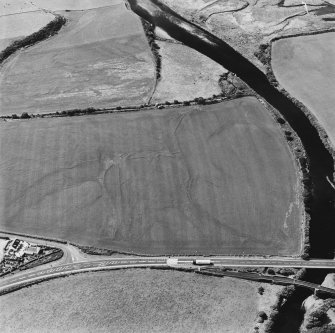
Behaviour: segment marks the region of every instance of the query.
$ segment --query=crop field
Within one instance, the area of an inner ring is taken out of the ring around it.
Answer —
[[[335,88],[335,32],[329,32],[329,33],[307,36],[296,37],[277,41],[273,44],[272,57],[272,64],[275,75],[279,82],[289,93],[307,106],[314,114],[326,131],[333,146],[335,149],[335,96],[334,92]]]
[[[147,102],[152,92],[155,79],[155,67],[150,49],[139,18],[134,14],[126,9],[125,5],[122,3],[112,6],[96,9],[81,11],[59,12],[69,20],[56,36],[17,53],[6,61],[0,71],[0,114],[8,114],[25,112],[32,113],[40,113],[60,111],[68,109],[94,107],[141,104]]]
[[[96,116],[21,121],[2,123],[0,129],[0,230],[40,235],[63,239],[85,245],[151,254],[192,254],[196,253],[237,254],[241,253],[278,254],[297,254],[300,249],[301,208],[298,194],[299,186],[295,164],[283,136],[269,114],[255,98],[250,97],[224,103],[201,107],[195,106],[166,110],[157,110]]]
[[[157,102],[172,101],[176,99],[180,101],[191,100],[197,97],[210,97],[214,94],[220,94],[221,90],[219,86],[220,75],[228,71],[212,60],[194,50],[183,45],[170,42],[158,41],[157,43],[160,48],[159,52],[162,57],[162,63],[161,78],[152,99],[153,103]]]
[[[260,283],[228,278],[219,278],[175,271],[141,270],[126,270],[122,271],[90,273],[49,281],[20,290],[14,293],[1,296],[0,309],[0,325],[3,333],[12,332],[105,332],[127,333],[132,332],[200,332],[249,332],[254,326],[258,311],[264,311],[268,314],[276,299],[276,292],[280,291],[283,287],[266,284],[264,293],[261,297],[257,292]]]

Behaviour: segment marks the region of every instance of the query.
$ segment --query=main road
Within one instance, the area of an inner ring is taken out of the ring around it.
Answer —
[[[10,288],[16,288],[26,284],[29,284],[51,278],[53,278],[75,273],[122,268],[152,267],[156,266],[165,267],[193,267],[193,260],[198,259],[208,259],[214,266],[221,267],[285,267],[335,269],[335,260],[328,260],[314,259],[309,261],[298,259],[236,257],[193,257],[195,258],[187,257],[170,258],[164,257],[128,257],[94,260],[94,256],[89,256],[90,258],[86,257],[84,261],[79,261],[65,264],[63,263],[59,264],[55,262],[52,267],[45,268],[41,267],[32,271],[28,270],[9,275],[0,279],[0,292]]]
[[[123,268],[154,267],[154,266],[169,267],[194,267],[193,263],[195,259],[208,259],[214,267],[287,267],[306,268],[329,269],[335,269],[335,260],[327,259],[318,259],[304,260],[296,258],[270,257],[258,257],[242,256],[236,257],[232,256],[190,257],[169,257],[165,256],[155,257],[136,256],[126,255],[110,256],[90,255],[83,252],[77,247],[67,243],[63,244],[52,240],[43,240],[26,235],[11,234],[0,231],[0,237],[11,237],[15,236],[32,243],[54,247],[62,249],[64,253],[63,257],[55,262],[49,263],[24,271],[17,271],[4,277],[0,278],[0,292],[10,288],[20,288],[22,285],[29,284],[48,279],[76,273]],[[290,280],[285,281],[290,283]]]

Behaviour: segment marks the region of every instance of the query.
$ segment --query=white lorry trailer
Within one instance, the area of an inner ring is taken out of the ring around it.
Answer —
[[[194,259],[193,262],[194,265],[213,265],[213,264],[210,259]]]

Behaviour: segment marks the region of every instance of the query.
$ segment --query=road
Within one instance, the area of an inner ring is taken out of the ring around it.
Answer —
[[[53,277],[63,276],[69,274],[99,270],[105,270],[119,268],[127,268],[160,266],[185,267],[194,267],[193,262],[195,258],[183,257],[176,258],[158,257],[154,258],[148,257],[134,257],[112,258],[101,260],[93,260],[94,256],[87,256],[84,261],[80,261],[69,263],[61,263],[55,262],[53,267],[46,268],[42,267],[33,271],[29,270],[16,273],[0,279],[0,291],[13,287],[17,287],[26,283],[31,283]],[[213,257],[208,259],[217,267],[291,267],[328,268],[335,268],[335,260],[318,260],[318,259],[307,261],[296,259],[284,259],[252,258],[230,257]],[[276,283],[282,282],[286,284],[293,283],[291,279],[279,277],[270,277],[271,282]],[[316,288],[312,283],[311,286],[303,285],[307,287]],[[248,274],[241,273],[245,279]]]
[[[32,272],[28,270],[17,274],[9,275],[1,279],[0,280],[0,292],[7,288],[16,287],[28,283],[30,283],[54,277],[63,276],[69,274],[84,272],[121,268],[157,266],[167,266],[167,262],[166,258],[115,258],[117,259],[104,260],[88,261],[57,265],[57,266]]]
[[[335,289],[333,289],[309,282],[283,276],[277,276],[265,274],[245,272],[220,271],[216,271],[209,267],[202,269],[202,274],[208,274],[218,276],[227,276],[232,277],[249,280],[252,280],[260,282],[269,282],[274,284],[287,285],[294,285],[304,287],[309,289],[322,291],[335,296]]]
[[[122,268],[161,266],[184,267],[194,267],[193,262],[194,259],[209,259],[214,266],[221,267],[289,267],[306,268],[329,269],[335,269],[335,260],[325,259],[312,259],[308,261],[294,258],[272,257],[251,257],[247,256],[243,257],[226,256],[204,257],[177,257],[173,258],[167,257],[151,257],[122,255],[112,256],[89,255],[84,253],[78,248],[70,244],[63,244],[51,241],[47,241],[26,236],[16,235],[21,239],[27,240],[28,242],[60,248],[64,251],[64,256],[60,260],[33,268],[26,271],[16,272],[0,279],[0,292],[6,288],[15,287],[28,283],[32,283],[41,280],[64,275],[89,271]],[[292,283],[291,279],[284,278],[284,280],[280,281],[281,277],[271,278],[273,283]],[[8,236],[12,238],[15,236],[0,232],[0,236]],[[248,274],[242,273],[245,279]],[[314,285],[309,287],[314,288]]]

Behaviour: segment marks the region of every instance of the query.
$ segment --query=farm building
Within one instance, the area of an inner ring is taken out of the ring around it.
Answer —
[[[41,248],[37,246],[30,246],[26,249],[25,250],[25,254],[30,255],[36,255],[40,253]]]

